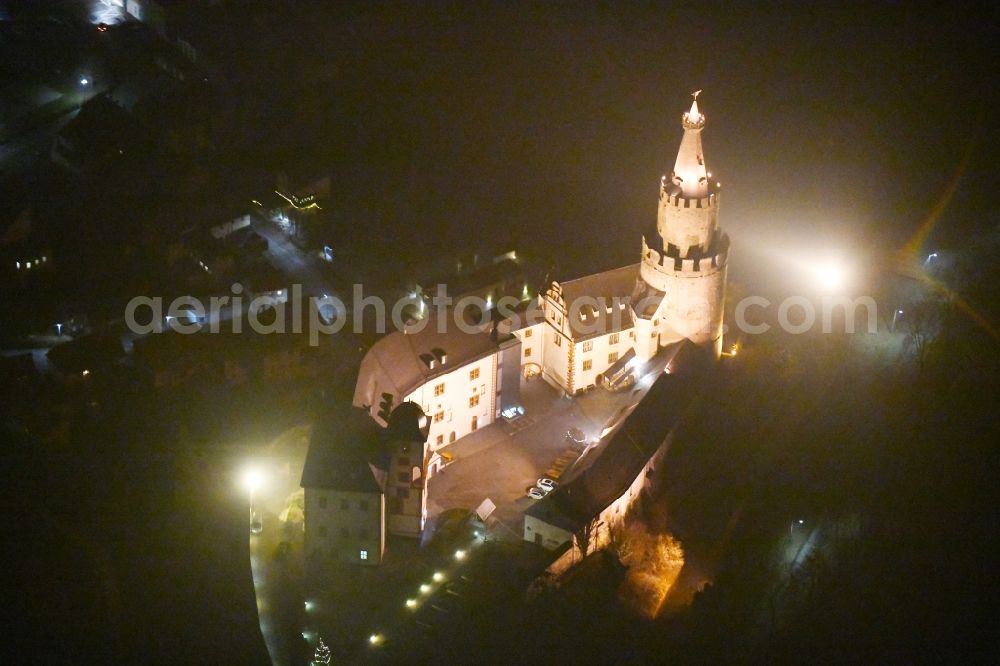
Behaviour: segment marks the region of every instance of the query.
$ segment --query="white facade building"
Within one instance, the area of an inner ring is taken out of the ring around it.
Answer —
[[[442,461],[438,453],[442,448],[498,418],[503,410],[518,404],[521,361],[521,346],[517,337],[501,332],[489,324],[478,327],[459,326],[449,317],[440,328],[436,317],[424,321],[421,329],[413,332],[393,332],[376,342],[362,360],[354,396],[354,404],[367,410],[378,423],[385,424],[392,407],[406,401],[419,405],[429,420],[428,448],[430,456],[426,473],[429,478],[440,468]]]
[[[717,356],[721,353],[724,296],[729,239],[718,227],[719,185],[707,168],[700,137],[706,121],[695,100],[681,119],[683,134],[670,177],[661,178],[655,228],[643,236],[638,263],[568,281],[552,283],[526,313],[522,310],[497,326],[487,324],[472,330],[456,324],[450,311],[440,312],[414,331],[387,334],[372,347],[362,361],[353,401],[384,426],[396,404],[414,402],[428,418],[427,452],[419,477],[398,459],[387,481],[404,485],[385,490],[390,503],[389,519],[392,532],[418,534],[424,521],[415,522],[410,492],[441,468],[441,449],[519,407],[519,378],[540,375],[550,384],[572,395],[600,385],[615,389],[635,381],[636,369],[670,346],[674,355],[680,342],[689,341]],[[636,489],[629,487],[614,501],[632,501]],[[558,530],[558,521],[543,529]],[[526,526],[538,521],[529,514]]]
[[[683,134],[671,176],[661,178],[655,229],[642,238],[640,263],[561,283],[553,282],[539,300],[545,323],[531,323],[514,331],[523,344],[522,363],[526,375],[540,373],[548,382],[572,395],[602,383],[609,385],[628,380],[631,364],[648,361],[667,345],[686,339],[710,349],[717,356],[721,353],[724,298],[729,239],[718,227],[720,183],[713,180],[703,154],[701,136],[706,120],[695,100],[681,119]]]

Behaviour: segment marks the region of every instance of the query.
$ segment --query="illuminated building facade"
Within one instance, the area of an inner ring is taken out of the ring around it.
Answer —
[[[683,135],[671,175],[661,178],[655,230],[643,234],[640,263],[560,283],[552,282],[540,300],[544,321],[514,331],[522,343],[522,361],[526,374],[540,373],[551,385],[572,394],[600,385],[614,388],[633,380],[632,365],[647,361],[668,345],[686,339],[721,354],[724,296],[729,239],[718,227],[720,186],[706,166],[701,137],[706,121],[695,99],[681,120]]]

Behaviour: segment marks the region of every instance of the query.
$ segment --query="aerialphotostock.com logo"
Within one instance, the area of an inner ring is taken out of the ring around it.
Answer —
[[[447,285],[439,284],[433,298],[413,293],[390,302],[377,295],[366,295],[362,284],[353,284],[350,308],[340,297],[328,295],[304,299],[302,285],[294,284],[290,289],[245,296],[242,284],[234,283],[230,295],[209,297],[207,304],[193,296],[178,296],[165,305],[163,297],[136,296],[127,303],[124,319],[130,332],[142,336],[170,331],[180,334],[233,332],[243,333],[245,324],[254,334],[307,334],[310,346],[317,346],[321,336],[339,334],[350,322],[352,333],[372,332],[380,334],[393,330],[417,333],[432,324],[440,334],[453,328],[468,334],[481,333],[496,321],[507,321],[512,331],[544,322],[547,314],[540,300],[503,296],[495,300],[467,294],[456,300],[447,294]],[[850,298],[843,296],[823,296],[819,302],[804,296],[790,296],[776,304],[762,296],[746,296],[734,306],[733,323],[739,332],[749,335],[763,334],[772,328],[769,319],[788,334],[801,334],[814,330],[818,323],[823,333],[856,333],[858,320],[866,322],[864,332],[874,334],[878,331],[877,303],[869,296]],[[655,299],[634,304],[626,297],[602,298],[583,295],[560,307],[557,317],[550,307],[549,318],[557,328],[572,321],[572,329],[578,336],[626,330],[637,312],[654,312],[642,318],[662,318],[682,337],[705,337],[721,324],[712,302],[687,301],[681,313],[669,301],[662,306]],[[834,328],[839,321],[843,331]]]

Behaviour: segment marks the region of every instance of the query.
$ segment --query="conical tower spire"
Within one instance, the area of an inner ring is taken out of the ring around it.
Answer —
[[[677,155],[671,180],[681,191],[681,195],[686,198],[703,198],[709,195],[709,186],[700,133],[706,122],[705,116],[699,111],[697,97],[701,90],[692,93],[693,99],[690,110],[682,115],[683,138]]]

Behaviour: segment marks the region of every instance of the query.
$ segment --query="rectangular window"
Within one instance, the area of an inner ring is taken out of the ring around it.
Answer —
[[[408,456],[399,456],[397,459],[397,464],[402,467],[408,467],[410,463],[410,460]]]
[[[532,348],[528,347],[527,347],[525,348],[524,349],[524,356],[530,356],[532,352]]]
[[[439,434],[436,438],[436,444],[440,446],[444,443],[444,436],[443,434]]]
[[[401,488],[397,488],[396,494],[398,499],[404,500],[409,498],[409,489],[404,487],[399,487]]]
[[[411,481],[409,472],[399,472],[397,475],[398,483],[409,483]]]
[[[359,509],[363,511],[367,511],[369,507],[369,504],[367,500],[360,500],[359,503]]]
[[[583,343],[582,351],[585,352],[589,352],[593,350],[593,341],[587,341]]]
[[[455,441],[456,439],[456,435],[455,431],[451,431],[449,435],[449,441],[450,443]]]
[[[444,394],[445,390],[445,383],[441,383],[434,386],[434,396],[440,396]]]
[[[525,330],[524,337],[527,338],[531,337],[533,333],[533,329],[529,328]]]
[[[362,561],[369,559],[368,558],[368,551],[363,549],[359,551],[359,556]]]
[[[561,347],[562,345],[562,337],[557,335],[555,338],[555,342],[556,346]]]
[[[619,356],[618,352],[613,352],[608,354],[608,363],[611,364],[617,361],[619,357]]]
[[[327,508],[327,498],[324,497],[319,499],[319,507],[324,509]]]
[[[587,359],[583,361],[582,369],[585,371],[591,370],[592,366],[592,361],[589,359]]]
[[[480,397],[479,395],[475,395],[469,398],[469,406],[470,408],[478,406],[480,401]]]
[[[434,422],[440,422],[444,420],[444,411],[440,411],[434,414]]]
[[[609,338],[609,344],[615,345],[614,344],[619,344],[619,334],[617,333],[613,333]]]
[[[471,426],[471,431],[476,431],[478,428],[478,416],[474,416],[472,417]]]
[[[479,378],[480,374],[480,370],[479,368],[475,368],[470,371],[470,381],[473,381]]]

